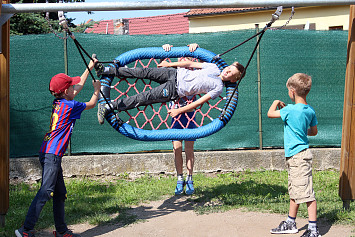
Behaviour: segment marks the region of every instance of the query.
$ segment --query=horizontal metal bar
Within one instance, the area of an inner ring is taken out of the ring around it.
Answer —
[[[32,12],[53,12],[62,11],[69,12],[92,11],[109,11],[132,10],[145,10],[168,9],[185,9],[208,8],[234,8],[257,7],[274,7],[281,6],[285,7],[298,6],[314,6],[337,5],[355,5],[354,0],[282,0],[223,0],[219,1],[215,0],[209,0],[205,1],[199,0],[181,0],[173,1],[166,0],[162,1],[139,1],[133,2],[131,1],[127,2],[123,1],[117,2],[99,2],[87,3],[83,2],[67,3],[33,3],[11,4],[2,4],[1,12],[10,14]]]

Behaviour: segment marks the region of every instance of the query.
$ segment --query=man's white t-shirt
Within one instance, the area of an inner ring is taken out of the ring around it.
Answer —
[[[196,95],[197,94],[209,94],[212,99],[217,98],[223,91],[223,82],[219,76],[221,72],[217,65],[213,63],[203,63],[202,69],[195,70],[191,70],[184,68],[177,68],[177,92],[180,97]]]

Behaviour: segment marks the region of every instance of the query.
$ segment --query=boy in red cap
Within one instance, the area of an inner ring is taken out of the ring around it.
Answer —
[[[64,218],[64,202],[67,196],[66,191],[61,164],[62,158],[67,148],[76,119],[80,119],[82,111],[94,108],[97,102],[100,91],[101,84],[99,80],[93,82],[94,88],[94,92],[89,102],[84,103],[73,100],[76,95],[80,92],[84,85],[89,74],[89,70],[87,68],[81,76],[71,77],[62,73],[56,75],[50,80],[49,89],[54,98],[51,119],[50,130],[46,134],[39,152],[39,158],[42,168],[42,182],[41,187],[37,193],[30,206],[23,226],[15,231],[16,237],[31,237],[35,236],[33,230],[42,209],[47,201],[53,198],[53,212],[56,231],[53,232],[56,237],[80,237],[80,235],[72,233],[67,227]],[[89,68],[91,71],[97,60],[89,62]]]

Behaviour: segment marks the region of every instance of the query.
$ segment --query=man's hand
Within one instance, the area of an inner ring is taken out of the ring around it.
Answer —
[[[170,65],[170,63],[166,61],[163,61],[157,65],[158,69],[160,67],[169,67]]]
[[[177,116],[181,113],[179,109],[170,109],[172,110],[168,110],[168,114],[173,118]]]
[[[193,43],[188,45],[189,49],[190,52],[194,52],[199,46],[197,43]]]
[[[162,47],[166,52],[170,51],[173,46],[173,45],[168,44],[164,44]]]

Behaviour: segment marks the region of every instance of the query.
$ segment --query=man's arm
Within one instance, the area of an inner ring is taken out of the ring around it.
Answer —
[[[191,111],[199,106],[203,104],[211,99],[211,96],[208,94],[206,94],[197,100],[185,106],[175,109],[168,110],[168,114],[172,117],[175,117],[182,113],[190,112]]]
[[[81,81],[77,84],[74,86],[74,97],[81,91],[87,79],[89,74],[89,70],[87,68],[81,76]],[[90,70],[90,72],[93,68],[95,64],[98,60],[96,59],[93,60],[95,61],[90,61],[89,65],[88,66]]]
[[[275,100],[272,105],[271,105],[267,114],[268,117],[271,118],[279,118],[281,117],[280,113],[280,109],[284,107],[285,107],[285,103],[279,100]]]

